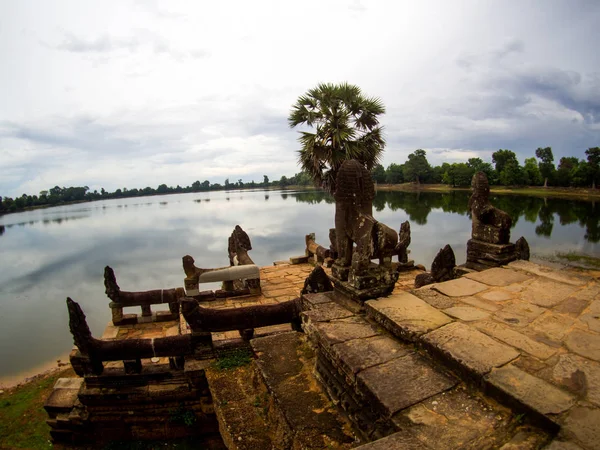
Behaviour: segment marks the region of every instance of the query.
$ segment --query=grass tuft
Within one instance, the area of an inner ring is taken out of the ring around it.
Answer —
[[[228,370],[243,366],[249,364],[252,360],[252,356],[251,352],[247,349],[237,349],[220,356],[219,356],[215,363],[215,367],[220,370]]]

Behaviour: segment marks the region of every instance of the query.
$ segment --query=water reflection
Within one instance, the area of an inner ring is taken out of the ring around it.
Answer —
[[[334,208],[332,197],[320,191],[258,191],[240,194],[235,192],[212,192],[110,200],[51,208],[0,216],[0,316],[2,320],[0,331],[0,376],[22,371],[58,357],[70,351],[72,340],[68,328],[65,298],[70,296],[82,305],[94,335],[99,336],[110,318],[109,302],[104,293],[103,270],[105,265],[113,266],[121,289],[134,291],[182,286],[181,256],[192,254],[200,267],[220,267],[228,264],[227,241],[232,229],[239,223],[248,233],[253,243],[252,258],[262,267],[304,252],[304,235],[315,232],[319,243],[328,245],[328,230],[333,226]],[[416,262],[429,266],[438,250],[447,243],[454,248],[458,264],[464,262],[471,228],[467,208],[468,192],[434,193],[378,192],[374,202],[374,217],[397,230],[404,220],[410,220],[412,232],[411,256]],[[600,255],[600,231],[595,203],[525,197],[492,196],[493,204],[509,213],[514,219],[512,237],[525,236],[536,255],[572,250]]]

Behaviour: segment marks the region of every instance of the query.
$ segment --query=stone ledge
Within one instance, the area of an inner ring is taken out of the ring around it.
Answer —
[[[510,364],[494,370],[484,378],[490,384],[517,401],[521,404],[544,416],[553,415],[557,415],[565,412],[575,404],[576,398],[572,395],[561,390],[541,379],[529,374]]]
[[[367,316],[379,323],[394,335],[402,339],[410,341],[415,341],[419,336],[452,322],[452,319],[424,301],[413,295],[407,292],[401,292],[379,300],[371,300],[365,303],[365,308]]]
[[[422,337],[422,342],[435,354],[439,355],[452,366],[467,374],[478,379],[489,372],[495,367],[499,367],[517,358],[519,354],[515,349],[499,342],[463,323],[454,322],[427,334]]]

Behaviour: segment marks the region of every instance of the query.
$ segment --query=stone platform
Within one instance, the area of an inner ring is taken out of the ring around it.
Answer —
[[[470,274],[462,278],[428,286],[409,292],[396,292],[387,298],[366,302],[366,317],[379,324],[402,341],[415,344],[472,386],[479,386],[484,393],[525,414],[548,430],[559,433],[548,449],[600,449],[600,285],[597,272],[582,273],[556,270],[526,261],[515,261],[507,266]],[[368,448],[386,448],[371,444]]]
[[[249,407],[280,416],[293,435],[316,415],[336,404],[351,419],[356,440],[343,446],[355,446],[365,442],[364,449],[436,449],[479,448],[575,450],[600,448],[600,285],[597,272],[583,274],[555,270],[521,260],[504,267],[473,273],[459,279],[413,289],[416,271],[401,273],[393,294],[358,307],[332,293],[303,295],[303,328],[316,353],[310,360],[317,377],[334,403],[323,402],[306,410],[308,419],[298,419],[295,409],[303,408],[284,383],[289,368],[289,379],[305,383],[307,391],[319,391],[302,355],[298,352],[300,364],[287,356],[282,333],[289,337],[291,350],[297,338],[288,324],[257,329],[254,341],[243,341],[238,332],[212,333],[215,352],[241,346],[252,348],[257,358],[253,371],[261,375],[245,379],[252,387],[246,395]],[[276,265],[261,269],[261,296],[233,297],[202,304],[206,307],[221,309],[282,302],[298,297],[312,265]],[[62,423],[86,423],[77,394],[96,387],[83,385],[80,379],[65,379],[56,384],[56,396],[46,403],[55,416],[49,423],[59,429]],[[184,320],[178,321],[107,327],[102,339],[152,338],[190,332]],[[221,378],[218,383],[208,380],[211,393],[202,392],[202,406],[197,413],[212,416],[215,400],[227,405],[229,395],[236,391]],[[168,366],[168,357],[142,361],[149,372]],[[185,377],[161,393],[180,394]],[[148,383],[149,401],[167,399]],[[194,375],[198,389],[205,385],[203,367]],[[156,416],[157,422],[177,405],[168,403]],[[341,421],[330,432],[350,431]],[[230,429],[227,434],[234,437],[251,430]],[[269,437],[269,443],[282,442],[276,432]],[[277,357],[290,359],[284,367],[277,364]],[[252,448],[231,441],[229,448]],[[123,363],[107,363],[109,373]],[[279,383],[269,383],[270,376],[279,376]],[[260,438],[260,419],[257,423],[256,438]],[[315,442],[314,448],[328,448]]]

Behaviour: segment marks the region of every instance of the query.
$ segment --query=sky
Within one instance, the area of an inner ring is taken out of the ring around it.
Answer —
[[[387,108],[381,119],[387,143],[382,164],[403,163],[413,150],[423,147],[431,164],[460,162],[475,156],[491,162],[491,154],[500,148],[513,150],[521,163],[539,147],[552,146],[556,162],[563,156],[585,157],[585,149],[600,145],[600,2],[592,0],[388,1],[351,0],[339,1],[176,1],[0,0],[0,196],[33,195],[55,186],[89,186],[91,190],[189,185],[196,181],[261,181],[266,174],[271,180],[297,173],[298,130],[289,128],[286,117],[298,97],[321,82],[358,84],[365,95],[379,97]]]

